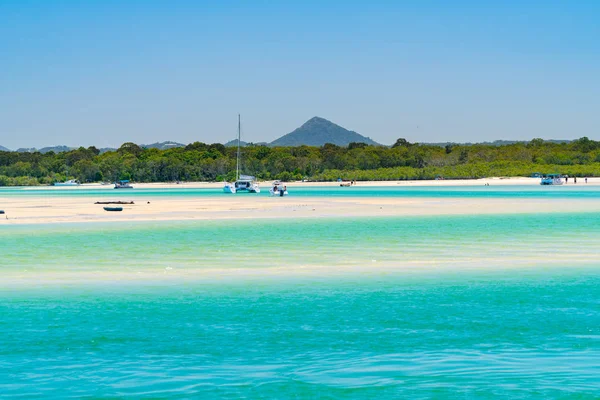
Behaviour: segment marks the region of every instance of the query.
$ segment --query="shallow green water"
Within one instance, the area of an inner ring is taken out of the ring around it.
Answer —
[[[0,396],[14,397],[289,398],[518,398],[597,397],[600,390],[600,215],[558,213],[546,215],[329,219],[270,221],[185,222],[1,227],[0,236],[3,252],[0,274]]]

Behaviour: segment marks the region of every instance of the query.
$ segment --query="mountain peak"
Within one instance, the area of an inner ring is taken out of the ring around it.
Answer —
[[[301,127],[301,128],[310,127],[325,127],[332,126],[341,128],[340,126],[326,119],[321,117],[315,116],[310,119],[304,123]]]
[[[314,116],[304,123],[303,125],[318,123],[332,123],[332,122],[324,118],[318,116]]]
[[[302,145],[315,146],[322,146],[326,143],[332,143],[341,146],[346,146],[352,142],[356,142],[365,143],[371,145],[379,145],[369,138],[361,135],[353,131],[350,131],[322,117],[315,116],[308,120],[298,128],[292,132],[287,134],[272,142],[269,146],[298,146]]]

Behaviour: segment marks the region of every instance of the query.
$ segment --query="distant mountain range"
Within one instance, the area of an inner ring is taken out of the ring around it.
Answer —
[[[158,142],[150,144],[143,144],[139,145],[140,147],[149,149],[151,148],[155,148],[160,150],[164,150],[172,148],[184,147],[187,145],[176,142],[170,141],[167,141],[163,142]],[[102,153],[110,151],[114,151],[119,150],[116,148],[101,148],[99,153]]]
[[[250,142],[246,142],[242,140],[241,142],[240,140],[240,146],[245,147],[243,146],[254,145],[260,146],[261,145],[267,146],[270,144],[266,142],[254,142],[256,143]],[[236,147],[237,145],[237,139],[233,139],[223,145],[226,147]]]
[[[242,141],[240,142],[241,146],[246,146],[250,144],[259,145],[264,145],[272,147],[288,147],[305,145],[310,146],[322,146],[327,143],[331,143],[340,146],[348,146],[348,144],[353,142],[360,143],[365,143],[369,145],[381,145],[371,139],[356,132],[348,130],[332,122],[320,117],[313,117],[306,122],[301,126],[288,134],[284,135],[270,143],[262,142],[253,143]],[[528,143],[529,141],[496,140],[492,142],[466,143],[447,142],[419,143],[424,145],[445,146],[450,144],[457,145],[467,145],[478,144],[496,146],[508,145],[518,143]],[[62,145],[61,146],[45,147],[40,149],[32,148],[19,148],[16,152],[37,152],[45,153],[52,151],[56,153],[73,150],[75,148]],[[187,146],[181,143],[170,141],[139,145],[144,148],[154,148],[162,150]],[[237,146],[237,138],[223,144],[228,147],[233,147]],[[545,142],[558,143],[568,143],[572,140],[544,140]],[[102,148],[99,152],[115,151],[115,148]],[[12,151],[5,147],[0,146],[0,151]]]
[[[46,147],[40,149],[34,148],[20,148],[15,151],[18,152],[28,152],[32,153],[34,152],[47,153],[51,151],[55,153],[70,151],[78,148],[76,147],[71,147],[63,145]],[[163,142],[159,142],[150,144],[143,144],[139,147],[148,148],[156,148],[162,150],[179,147],[185,147],[185,145],[183,144],[171,141],[167,141]],[[103,153],[117,150],[117,148],[112,148],[108,147],[106,148],[100,148],[100,153]],[[3,146],[0,146],[0,151],[6,151],[10,152],[11,150]]]
[[[288,147],[305,145],[310,146],[322,146],[327,143],[331,143],[340,146],[346,146],[350,143],[355,142],[373,145],[379,145],[378,143],[367,137],[361,135],[353,131],[350,131],[332,122],[320,117],[313,117],[297,129],[269,143],[264,142],[252,143],[243,141],[239,142],[241,146],[246,146],[250,144],[259,145],[264,145],[272,147]],[[223,145],[227,147],[233,147],[237,146],[237,139],[233,139]]]
[[[139,146],[145,148],[154,148],[162,150],[164,150],[172,148],[184,147],[187,145],[176,142],[170,141],[166,141],[164,142],[159,142],[151,144],[144,145],[144,144]]]
[[[20,152],[27,152],[31,153],[35,152],[46,153],[52,151],[56,153],[68,151],[72,150],[73,148],[67,146],[61,145],[60,146],[46,147],[40,149],[32,148],[20,148],[15,151]]]
[[[438,142],[426,143],[424,142],[419,144],[425,145],[445,147],[447,145],[465,145],[467,146],[476,144],[492,146],[501,146],[514,144],[521,143],[529,143],[529,140],[524,141],[510,140],[497,140],[490,142],[474,142],[476,143],[468,142],[459,143],[455,142]],[[544,140],[544,142],[551,143],[559,144],[564,143],[569,143],[573,140],[555,140],[551,139],[549,140]]]
[[[225,143],[224,144],[225,147],[236,147],[238,143],[236,142],[239,140],[235,139],[233,139]],[[250,143],[240,140],[240,146],[242,146],[243,147],[248,145]]]
[[[139,145],[140,147],[149,149],[154,148],[161,150],[167,150],[165,149],[184,147],[187,145],[176,142],[170,141],[166,141],[164,142],[158,142],[150,144],[143,144]],[[114,151],[119,150],[116,148],[101,148],[99,153],[104,153],[110,151]]]

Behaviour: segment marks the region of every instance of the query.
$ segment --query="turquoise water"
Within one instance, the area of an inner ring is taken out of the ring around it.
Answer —
[[[38,272],[110,272],[119,273],[161,271],[170,266],[169,274],[200,272],[204,270],[245,268],[255,270],[313,268],[325,272],[339,266],[372,267],[376,272],[380,267],[426,266],[440,268],[453,267],[457,268],[489,266],[504,267],[515,265],[561,264],[567,262],[580,264],[600,260],[600,214],[558,213],[552,214],[455,216],[347,218],[219,221],[107,223],[5,226],[0,231],[0,241],[8,251],[3,256],[3,272],[33,273]]]
[[[532,184],[531,186],[515,185],[486,186],[482,185],[476,186],[413,187],[402,185],[386,187],[364,186],[348,187],[331,186],[327,187],[310,186],[292,187],[288,189],[291,196],[298,197],[383,197],[420,198],[424,197],[437,198],[457,197],[462,198],[560,198],[573,199],[577,198],[600,199],[600,186],[582,184],[557,186],[544,186]],[[52,197],[103,197],[131,199],[149,197],[228,197],[232,194],[225,194],[221,188],[212,189],[200,188],[135,188],[131,190],[116,190],[112,189],[79,187],[75,188],[55,188],[5,187],[0,189],[0,197],[11,196],[32,196],[36,195]],[[263,187],[261,194],[238,193],[239,196],[269,196],[269,187]]]
[[[0,397],[90,398],[374,398],[598,398],[600,385],[600,215],[557,212],[553,214],[330,219],[224,222],[112,223],[12,226],[0,227],[2,250],[0,277]]]

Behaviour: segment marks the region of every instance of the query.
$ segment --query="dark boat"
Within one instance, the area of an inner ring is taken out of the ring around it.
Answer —
[[[107,211],[121,211],[124,209],[121,207],[104,207],[104,210]]]

